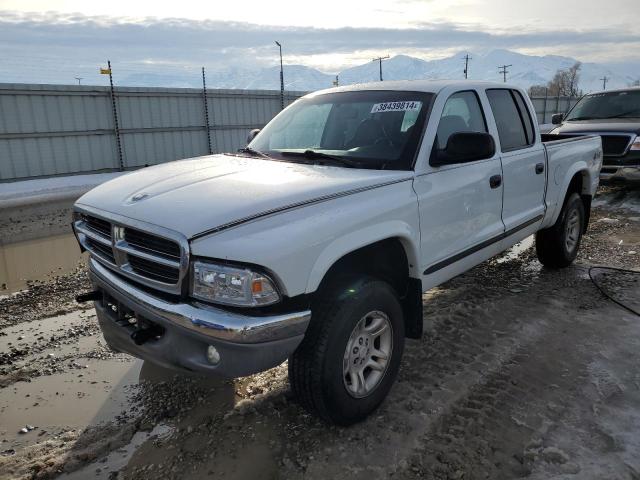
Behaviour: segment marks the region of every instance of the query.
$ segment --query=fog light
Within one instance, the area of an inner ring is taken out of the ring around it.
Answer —
[[[206,354],[208,362],[214,365],[218,364],[220,361],[220,355],[218,351],[214,346],[210,345],[211,346],[208,346]]]

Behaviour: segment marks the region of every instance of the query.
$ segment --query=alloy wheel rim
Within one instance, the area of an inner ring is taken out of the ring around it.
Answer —
[[[355,326],[347,343],[343,360],[343,382],[347,391],[352,397],[361,398],[368,396],[379,386],[386,372],[392,352],[393,340],[393,330],[388,315],[380,311],[371,311],[362,317]]]
[[[580,235],[580,218],[579,213],[577,209],[574,209],[569,212],[566,228],[565,244],[568,251],[571,252],[576,248]]]

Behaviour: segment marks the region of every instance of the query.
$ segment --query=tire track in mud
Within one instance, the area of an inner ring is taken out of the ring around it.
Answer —
[[[544,333],[521,345],[501,367],[472,388],[450,408],[420,440],[420,444],[401,473],[401,477],[444,479],[500,479],[528,477],[534,470],[542,470],[541,478],[557,475],[573,475],[581,473],[579,462],[554,443],[552,432],[571,420],[594,451],[607,452],[616,441],[589,418],[598,404],[591,397],[605,403],[623,390],[622,383],[610,370],[594,367],[594,362],[602,353],[603,346],[618,343],[623,315],[612,305],[600,306],[615,314],[607,317],[614,322],[602,323],[602,311],[592,311],[589,299],[600,298],[591,284],[578,285],[571,288],[559,290],[549,301],[557,315],[545,324]],[[562,313],[561,301],[565,310],[574,309],[581,300],[584,312],[578,320]],[[591,472],[582,478],[605,478]],[[607,478],[628,478],[624,476]]]

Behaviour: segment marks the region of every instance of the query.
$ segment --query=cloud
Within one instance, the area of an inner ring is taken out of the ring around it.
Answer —
[[[97,68],[109,58],[123,71],[137,72],[154,71],[161,68],[175,73],[205,65],[209,71],[233,68],[263,67],[274,63],[277,51],[273,40],[279,40],[283,45],[284,54],[302,63],[327,71],[334,71],[367,56],[372,52],[409,53],[426,58],[442,56],[452,51],[468,49],[478,51],[500,48],[571,55],[574,50],[581,60],[604,59],[611,61],[640,60],[640,33],[618,29],[599,28],[574,30],[537,31],[527,27],[498,31],[485,25],[436,21],[414,23],[411,28],[341,28],[279,27],[237,22],[169,18],[160,20],[152,17],[135,19],[46,12],[30,14],[0,11],[0,52],[4,63],[0,79],[4,81],[26,77],[36,81],[49,81],[47,77],[94,75]]]

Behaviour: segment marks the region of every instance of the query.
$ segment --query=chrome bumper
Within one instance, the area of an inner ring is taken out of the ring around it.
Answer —
[[[250,316],[233,313],[198,302],[188,303],[170,303],[162,299],[155,297],[125,281],[91,257],[90,261],[90,275],[93,283],[121,301],[134,311],[152,318],[158,317],[196,333],[207,337],[233,343],[248,344],[268,342],[299,336],[305,333],[311,317],[311,310],[270,316]]]
[[[611,166],[603,165],[600,174],[600,179],[605,180],[611,180],[640,181],[640,165],[632,166]]]

